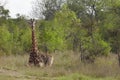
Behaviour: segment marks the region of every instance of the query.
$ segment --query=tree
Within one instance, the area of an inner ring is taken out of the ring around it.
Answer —
[[[74,12],[68,9],[69,8],[65,5],[61,8],[62,9],[56,12],[53,20],[49,21],[43,21],[40,26],[40,37],[42,38],[39,38],[43,41],[39,41],[44,43],[40,44],[41,45],[45,46],[49,49],[47,50],[51,50],[49,51],[53,50],[52,51],[57,49],[58,50],[68,50],[72,49],[73,51],[73,45],[74,47],[76,43],[73,41],[77,38],[74,37],[76,33],[73,32],[78,28],[73,28],[75,27],[73,26],[78,27],[74,25],[80,24],[80,20],[78,19],[77,18]]]
[[[116,53],[118,56],[119,64],[120,66],[120,52],[119,54],[120,50],[120,46],[119,48],[120,44],[120,38],[118,34],[120,33],[119,29],[120,31],[119,21],[120,21],[119,17],[120,19],[120,14],[119,16],[120,12],[119,13],[120,5],[120,1],[118,0],[112,0],[108,3],[110,4],[107,6],[107,14],[104,20],[103,21],[103,26],[100,28],[102,33],[103,38],[108,42],[109,42],[112,49],[111,51],[114,53]]]
[[[7,28],[8,27],[3,26],[0,26],[0,52],[3,54],[0,54],[0,55],[4,55],[11,54],[11,50],[12,46],[10,45],[11,43],[11,35]]]
[[[9,10],[5,9],[4,10],[4,6],[0,6],[0,17],[5,18],[5,19],[9,17]]]
[[[61,9],[61,10],[56,13],[55,18],[59,25],[60,26],[63,28],[64,34],[65,42],[67,45],[67,49],[70,50],[76,51],[79,45],[79,39],[78,35],[81,30],[79,29],[81,28],[80,24],[80,20],[78,19],[77,18],[74,12],[69,9],[67,5],[63,5]]]
[[[4,2],[3,5],[1,1],[0,4],[0,23],[1,27],[3,24],[7,24],[6,18],[7,20],[10,16],[9,15],[9,10],[4,8]]]
[[[99,0],[67,0],[68,7],[76,13],[77,17],[81,19],[82,27],[86,29],[87,33],[87,34],[83,36],[85,37],[81,37],[81,43],[80,47],[81,53],[81,57],[82,61],[86,60],[89,61],[94,62],[95,58],[100,55],[108,54],[110,51],[110,47],[108,43],[104,40],[102,38],[101,34],[99,30],[102,25],[100,25],[103,20],[104,20],[105,16],[104,16],[106,9],[108,5],[107,6],[107,1],[101,0],[97,1]]]
[[[46,18],[44,19],[49,20],[53,19],[54,15],[56,11],[60,10],[61,7],[64,1],[65,0],[41,0],[43,1],[39,0],[36,0],[36,1],[33,7],[33,15],[37,18]]]

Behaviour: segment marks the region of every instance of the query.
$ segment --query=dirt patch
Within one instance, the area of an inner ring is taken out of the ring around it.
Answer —
[[[1,68],[0,71],[0,75],[2,75],[16,78],[18,80],[56,80],[56,78],[54,79],[53,77],[52,79],[48,77],[39,77],[33,76],[25,75],[19,72],[16,71],[18,70],[12,70],[5,68]]]
[[[3,75],[12,77],[17,78],[23,80],[21,79],[33,80],[37,78],[33,76],[28,76],[16,71],[17,70],[12,70],[4,68],[1,68],[0,71],[0,75]]]

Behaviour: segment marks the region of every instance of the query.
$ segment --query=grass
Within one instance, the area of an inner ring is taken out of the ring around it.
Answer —
[[[82,75],[75,73],[76,74],[72,74],[68,76],[59,77],[58,80],[119,80],[114,78],[108,77],[102,78],[98,78],[87,76]]]
[[[8,56],[4,56],[0,57],[0,80],[120,80],[120,69],[118,65],[117,56],[112,54],[111,55],[107,57],[103,57],[97,58],[96,62],[93,64],[85,64],[81,63],[79,58],[79,54],[77,54],[70,52],[60,53],[62,52],[58,52],[53,54],[55,58],[55,59],[54,63],[52,67],[38,68],[40,67],[27,67],[26,65],[28,62],[29,55],[20,55],[12,56],[14,55]]]

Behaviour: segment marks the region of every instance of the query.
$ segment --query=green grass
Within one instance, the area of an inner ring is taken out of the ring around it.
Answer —
[[[59,77],[58,80],[118,80],[120,79],[110,78],[112,77],[99,78],[92,77],[88,76],[82,75],[76,73],[74,74],[73,74],[66,76]]]
[[[2,75],[0,75],[0,80],[15,80],[15,78],[10,76]]]
[[[75,54],[71,52],[62,53],[58,52],[60,53],[54,53],[55,60],[53,66],[51,67],[39,68],[41,67],[27,67],[26,65],[28,62],[29,55],[24,55],[8,56],[4,56],[0,57],[0,80],[120,80],[120,67],[119,69],[116,55],[111,55],[107,57],[104,57],[98,58],[94,64],[85,64],[81,63],[79,58],[79,54]]]

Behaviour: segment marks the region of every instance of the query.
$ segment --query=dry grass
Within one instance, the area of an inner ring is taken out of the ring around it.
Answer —
[[[53,54],[55,58],[55,60],[53,66],[51,67],[40,68],[36,67],[30,67],[24,66],[27,64],[28,58],[29,56],[27,55],[5,56],[0,57],[0,76],[2,76],[2,80],[6,75],[6,78],[10,78],[9,80],[120,80],[120,69],[118,65],[117,56],[112,54],[110,56],[106,57],[97,58],[96,62],[93,64],[85,64],[81,63],[80,59],[79,58],[79,54],[71,52],[67,52],[61,53],[63,52],[58,52]],[[6,80],[7,80],[7,79],[3,79]],[[85,75],[87,76],[84,76]],[[1,77],[0,79],[1,80]],[[16,79],[17,78],[19,79]]]

